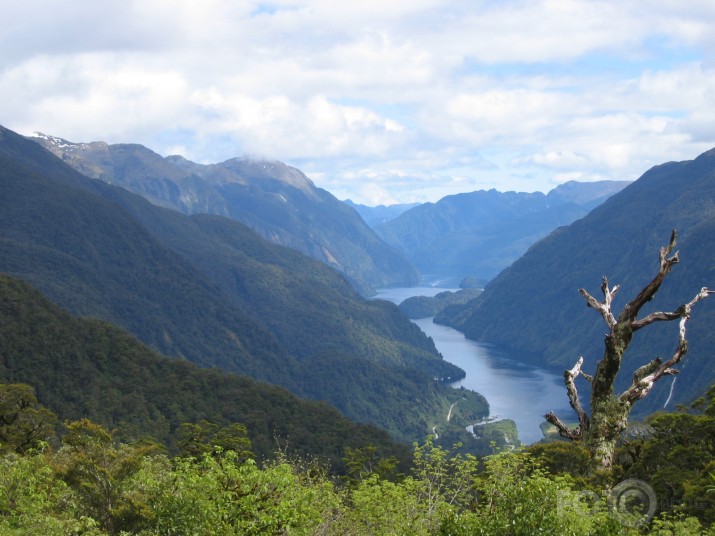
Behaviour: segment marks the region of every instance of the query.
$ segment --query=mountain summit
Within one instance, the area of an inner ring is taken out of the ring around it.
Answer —
[[[381,240],[356,212],[326,191],[317,187],[301,171],[280,162],[235,158],[216,164],[198,164],[176,155],[164,157],[139,144],[75,143],[53,136],[38,133],[31,138],[83,174],[127,189],[142,196],[157,205],[178,210],[186,214],[211,214],[229,217],[247,225],[271,242],[293,248],[341,271],[364,294],[375,288],[390,286],[410,286],[419,281],[419,274],[410,262]]]

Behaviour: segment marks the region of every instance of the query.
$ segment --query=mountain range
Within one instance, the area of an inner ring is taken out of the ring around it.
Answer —
[[[600,288],[603,275],[607,277],[611,285],[621,285],[612,307],[617,312],[657,274],[659,249],[668,244],[672,230],[677,229],[680,262],[672,270],[653,301],[643,313],[674,310],[694,297],[702,287],[715,288],[715,148],[690,161],[664,163],[649,170],[639,179],[608,199],[583,218],[557,230],[533,246],[520,258],[491,281],[479,297],[465,305],[447,307],[435,320],[463,330],[468,338],[500,345],[544,365],[571,368],[580,355],[584,357],[584,371],[592,372],[603,351],[603,338],[606,328],[599,314],[588,308],[577,290],[582,287],[599,299],[603,298]],[[688,330],[689,351],[671,391],[669,378],[635,407],[636,411],[645,412],[692,401],[715,382],[715,369],[712,364],[715,341],[715,299],[708,299],[694,307]],[[657,356],[670,356],[677,345],[677,326],[675,322],[654,324],[637,333],[626,357],[621,386],[630,381],[632,370]]]
[[[373,228],[380,224],[384,223],[393,219],[408,210],[417,207],[420,203],[397,204],[370,206],[353,202],[349,199],[343,202],[356,210],[367,224]]]
[[[443,360],[430,340],[391,303],[366,300],[358,293],[413,272],[411,266],[369,230],[356,211],[313,185],[302,173],[283,164],[237,159],[206,166],[173,156],[164,158],[140,145],[75,144],[49,135],[28,139],[0,127],[0,271],[22,279],[72,314],[100,319],[121,328],[162,354],[281,386],[302,397],[327,401],[350,419],[381,426],[402,441],[414,440],[442,421],[455,396],[465,396],[485,415],[489,405],[475,393],[455,394],[442,380],[459,378],[464,372]],[[652,275],[659,248],[677,228],[682,259],[661,289],[652,307],[669,311],[688,300],[703,286],[714,287],[715,193],[715,149],[691,161],[658,165],[634,182],[565,183],[547,194],[485,191],[449,196],[438,202],[396,209],[400,214],[375,226],[385,240],[400,248],[422,271],[488,280],[499,273],[478,297],[465,303],[440,304],[436,321],[461,329],[470,338],[502,346],[543,367],[570,367],[581,354],[592,369],[600,356],[604,328],[599,317],[587,308],[576,290],[583,286],[596,296],[603,275],[622,286],[614,308],[633,296]],[[688,402],[715,382],[707,350],[715,344],[709,327],[715,318],[715,299],[699,304],[689,328],[690,353],[672,389],[660,388],[635,408],[644,413],[669,404]],[[390,269],[360,279],[361,261],[352,256],[352,277],[341,262],[301,252],[309,242],[335,253],[346,243],[369,244],[388,254],[364,253],[372,259],[383,258]],[[672,352],[677,326],[659,325],[639,333],[621,379],[651,356]],[[237,221],[240,214],[260,232]],[[297,239],[286,238],[294,226]]]
[[[519,257],[534,243],[555,229],[585,216],[590,210],[627,185],[626,181],[602,181],[586,183],[571,181],[559,186],[548,193],[500,192],[493,189],[447,196],[434,203],[426,203],[405,211],[396,217],[375,226],[376,232],[416,265],[423,274],[447,277],[458,281],[467,276],[487,282]]]
[[[126,189],[143,196],[156,205],[174,209],[186,214],[212,214],[228,217],[245,224],[271,242],[290,247],[338,269],[366,296],[375,288],[390,286],[409,286],[419,281],[419,273],[407,260],[382,241],[354,210],[338,200],[330,193],[317,187],[301,171],[280,162],[235,158],[220,163],[207,165],[192,162],[180,156],[163,157],[140,144],[75,143],[53,136],[38,134],[31,138],[83,174]]]
[[[0,272],[23,279],[57,304],[76,315],[101,319],[120,327],[163,354],[282,386],[302,397],[327,401],[353,420],[379,425],[401,440],[420,438],[437,422],[442,421],[457,392],[438,380],[459,377],[465,373],[442,359],[431,341],[390,302],[364,300],[336,270],[301,253],[266,241],[249,228],[227,217],[204,214],[190,216],[154,204],[120,187],[82,175],[40,145],[0,127]],[[474,393],[457,395],[474,397],[487,413],[487,404]]]

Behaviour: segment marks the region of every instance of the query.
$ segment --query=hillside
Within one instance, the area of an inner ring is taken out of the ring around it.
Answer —
[[[269,243],[246,227],[230,219],[206,215],[188,216],[150,204],[138,195],[79,174],[37,144],[4,129],[0,133],[0,270],[28,281],[55,302],[77,315],[96,317],[114,323],[166,355],[183,358],[206,367],[217,367],[286,387],[299,396],[328,401],[353,420],[378,424],[405,441],[423,436],[450,405],[451,390],[433,378],[458,377],[464,372],[441,359],[432,342],[392,304],[363,300],[336,271],[293,250]]]
[[[369,294],[373,288],[412,285],[420,279],[413,266],[379,238],[363,221],[355,211],[324,190],[316,187],[302,172],[283,163],[234,158],[221,163],[208,165],[198,164],[179,156],[162,157],[144,146],[136,144],[74,143],[53,136],[39,135],[31,138],[83,174],[127,189],[143,196],[156,205],[172,208],[186,214],[211,214],[229,217],[247,225],[271,242],[293,248],[342,272],[364,293]]]
[[[588,216],[554,232],[534,246],[487,286],[483,294],[465,307],[453,307],[438,317],[438,321],[458,327],[471,338],[539,355],[543,363],[560,367],[570,367],[580,355],[584,355],[586,371],[592,370],[601,354],[605,328],[599,315],[588,307],[576,289],[583,287],[595,296],[600,296],[601,276],[607,276],[611,284],[622,285],[613,304],[616,311],[634,296],[657,272],[659,247],[667,244],[672,229],[677,229],[679,237],[680,264],[676,265],[648,310],[671,310],[688,301],[704,286],[715,287],[715,170],[715,149],[691,161],[669,163],[654,167],[635,182],[592,211]],[[715,345],[715,300],[708,300],[698,305],[688,326],[689,352],[681,373],[677,378],[671,404],[689,401],[706,390],[715,380],[711,350]],[[637,333],[626,364],[630,370],[655,356],[670,355],[675,348],[677,326],[660,323]],[[666,380],[647,398],[635,406],[636,410],[647,411],[662,407],[668,397],[670,380]],[[624,371],[620,378],[630,380],[629,371]]]
[[[184,361],[164,357],[140,343],[125,332],[101,321],[75,318],[51,303],[21,280],[0,275],[0,382],[26,383],[35,387],[39,401],[57,414],[62,420],[88,418],[110,429],[118,429],[122,439],[128,441],[150,436],[172,448],[176,443],[178,427],[183,423],[204,420],[223,426],[234,423],[245,424],[257,459],[269,458],[276,450],[276,440],[285,443],[293,454],[318,456],[339,465],[343,448],[373,444],[383,451],[405,456],[407,448],[393,443],[385,432],[371,426],[354,424],[326,404],[302,400],[279,388],[256,382],[238,375],[203,369]]]
[[[411,319],[418,319],[422,318],[433,317],[449,306],[465,304],[478,296],[483,291],[480,289],[470,288],[453,291],[444,291],[439,293],[434,296],[413,296],[404,300],[399,305],[400,309]]]
[[[559,226],[566,225],[584,216],[596,205],[625,186],[627,182],[607,181],[580,183],[572,181],[554,189],[546,195],[540,192],[531,193],[515,192],[482,191],[447,196],[435,203],[426,203],[406,211],[397,217],[377,226],[376,231],[387,242],[395,247],[414,263],[423,274],[441,275],[458,279],[469,276],[488,281],[524,253],[529,246]]]

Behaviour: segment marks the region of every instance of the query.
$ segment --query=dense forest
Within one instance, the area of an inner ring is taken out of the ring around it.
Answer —
[[[85,418],[65,423],[60,441],[53,437],[52,412],[37,404],[29,385],[0,384],[0,453],[0,528],[3,534],[86,535],[117,534],[169,535],[174,534],[298,534],[373,535],[377,534],[524,535],[542,534],[611,535],[632,534],[684,535],[713,534],[712,524],[715,519],[715,484],[712,439],[715,435],[715,387],[689,411],[656,415],[647,420],[648,430],[623,442],[614,471],[605,475],[588,471],[587,453],[578,445],[556,442],[478,459],[436,446],[430,437],[413,447],[411,463],[403,473],[394,457],[380,457],[371,445],[343,450],[345,473],[339,477],[319,458],[300,458],[281,453],[264,463],[257,463],[241,425],[220,432],[200,426],[185,427],[177,456],[168,455],[164,446],[147,438],[121,443],[105,428]]]
[[[121,440],[133,440],[150,435],[174,451],[183,424],[204,421],[223,427],[239,422],[246,427],[259,460],[270,457],[278,444],[296,454],[321,456],[340,470],[340,452],[346,447],[357,448],[369,443],[377,447],[379,453],[405,459],[406,447],[375,426],[357,424],[347,419],[326,403],[300,399],[281,388],[217,369],[201,368],[187,361],[168,358],[149,348],[124,331],[101,320],[76,318],[53,304],[23,281],[0,274],[0,381],[31,384],[37,391],[37,398],[62,419],[88,418],[111,429],[119,428]],[[482,396],[470,391],[449,389],[442,420],[439,424],[440,442],[447,444],[468,439],[467,450],[477,453],[491,452],[493,441],[502,446],[505,436],[497,429],[485,424],[478,439],[467,435],[464,427],[484,417],[486,404]],[[409,400],[404,400],[399,409],[406,424],[413,418]],[[386,379],[380,388],[393,389]],[[359,375],[360,368],[351,372]]]
[[[104,320],[125,330],[164,355],[236,373],[284,387],[300,397],[326,401],[353,420],[380,426],[408,444],[443,422],[455,395],[441,380],[463,376],[461,369],[443,360],[431,341],[391,303],[364,300],[336,270],[288,248],[269,243],[244,225],[230,219],[211,215],[187,215],[153,205],[136,194],[81,175],[37,144],[0,127],[0,271],[25,280],[54,302],[76,315]],[[486,402],[475,393],[463,393],[480,406],[482,417],[489,411]]]
[[[244,425],[258,460],[272,456],[278,445],[297,456],[319,455],[340,470],[340,455],[345,447],[358,448],[368,444],[376,446],[378,453],[405,460],[407,447],[393,441],[386,432],[374,426],[355,424],[325,403],[300,399],[280,388],[216,369],[201,368],[187,361],[164,357],[118,328],[96,319],[77,319],[50,302],[22,281],[0,275],[0,382],[32,384],[40,402],[63,420],[87,418],[109,429],[117,429],[117,440],[136,441],[149,436],[165,445],[169,452],[176,452],[183,424],[206,421],[223,429],[237,423]]]

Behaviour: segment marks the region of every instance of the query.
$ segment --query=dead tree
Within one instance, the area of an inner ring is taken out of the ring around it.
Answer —
[[[605,347],[603,356],[597,365],[594,376],[590,376],[582,371],[583,357],[579,358],[574,367],[564,372],[564,379],[570,404],[578,416],[578,425],[571,429],[552,412],[544,416],[546,420],[555,426],[562,437],[585,443],[595,464],[602,469],[608,469],[612,466],[617,440],[626,427],[633,404],[647,395],[658,380],[665,376],[674,375],[680,371],[672,368],[683,359],[688,349],[686,337],[686,324],[690,317],[693,305],[714,292],[706,288],[701,289],[693,299],[670,312],[654,312],[642,318],[637,318],[642,307],[653,298],[673,266],[679,262],[678,251],[671,255],[677,241],[677,233],[673,231],[669,245],[660,249],[660,264],[658,273],[633,300],[627,303],[617,318],[611,308],[613,299],[619,288],[619,284],[611,288],[605,275],[601,287],[604,297],[603,301],[598,301],[584,289],[578,289],[588,305],[600,313],[609,329],[605,337]],[[631,385],[619,395],[614,394],[614,384],[622,363],[623,356],[637,330],[658,321],[670,321],[679,319],[679,339],[677,347],[669,359],[656,358],[640,367],[634,372]],[[575,381],[579,374],[591,383],[591,414],[590,419],[581,402]]]

